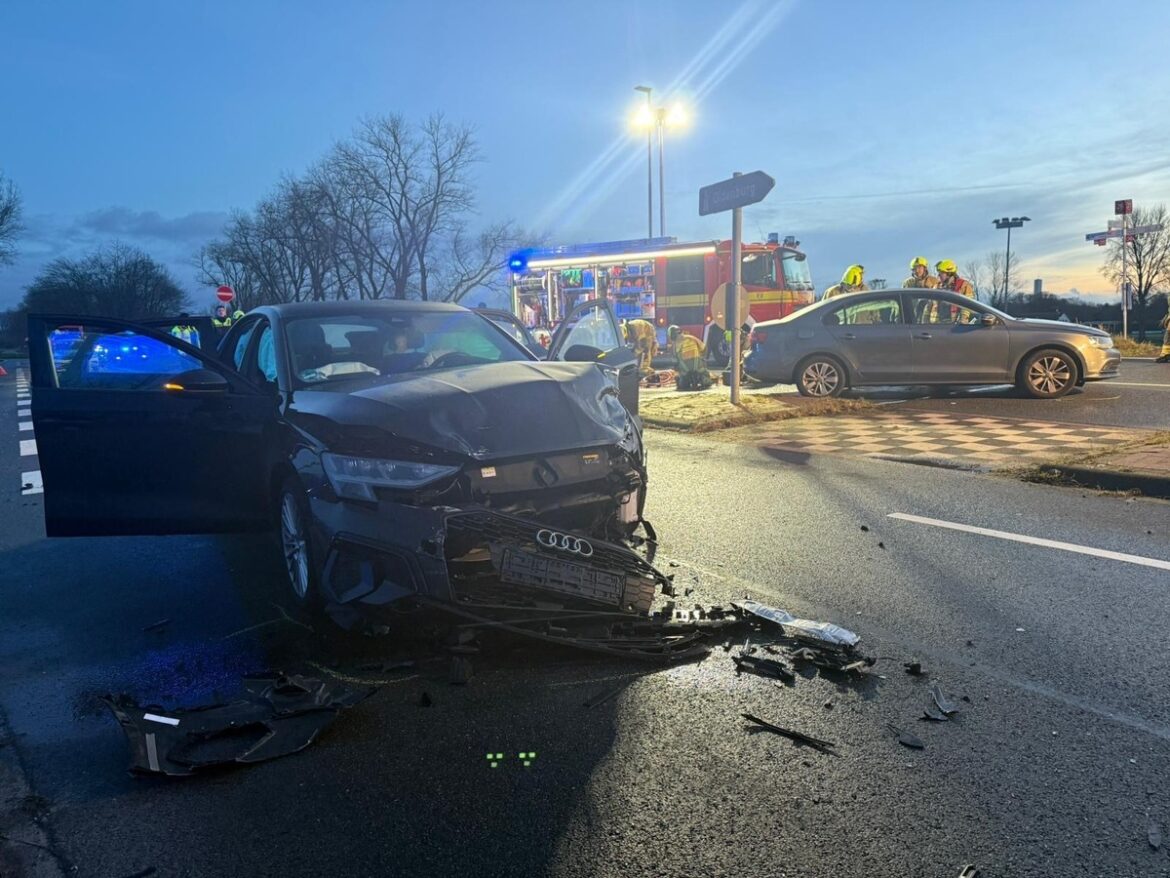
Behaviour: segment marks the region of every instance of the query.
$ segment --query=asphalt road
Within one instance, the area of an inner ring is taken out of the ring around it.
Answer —
[[[1170,874],[1170,855],[1146,844],[1147,811],[1170,832],[1170,659],[1165,632],[1170,629],[1170,505],[880,461],[814,456],[795,464],[758,450],[661,433],[650,434],[652,489],[648,512],[663,538],[660,560],[704,604],[745,595],[857,630],[881,674],[859,684],[813,676],[785,689],[758,677],[738,676],[722,648],[701,663],[659,670],[506,641],[488,642],[469,686],[449,685],[446,664],[417,639],[404,640],[408,617],[386,639],[320,637],[284,620],[276,607],[270,555],[260,540],[202,537],[45,540],[39,495],[22,496],[13,386],[0,378],[0,731],[0,751],[31,786],[19,801],[0,801],[0,827],[33,816],[51,853],[29,851],[66,874],[118,878],[154,868],[158,875],[954,876],[965,862],[979,865],[983,876],[1149,876]],[[416,673],[352,673],[386,683],[303,753],[273,762],[181,780],[131,778],[122,733],[94,696],[122,690],[172,708],[231,696],[241,672],[273,667],[358,667],[373,656],[421,656]],[[779,737],[745,731],[742,711],[836,742],[839,756],[819,754]],[[1124,554],[1121,560],[891,517],[903,514]],[[953,723],[918,722],[932,680],[964,703]],[[895,743],[888,722],[915,732],[927,749],[913,752]],[[911,678],[900,667],[910,657],[921,658],[931,678]],[[508,754],[493,770],[484,755]],[[537,752],[527,769],[514,756]]]
[[[1089,383],[1057,400],[1034,400],[1023,397],[1012,387],[960,389],[942,396],[931,396],[921,388],[894,388],[856,392],[857,396],[900,408],[939,411],[1096,425],[1164,429],[1170,428],[1170,364],[1159,364],[1150,359],[1125,359],[1118,379]]]

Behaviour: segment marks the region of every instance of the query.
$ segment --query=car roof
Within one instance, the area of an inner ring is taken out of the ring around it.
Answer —
[[[452,303],[423,301],[417,300],[380,299],[355,301],[341,300],[287,303],[261,306],[248,313],[257,313],[275,316],[286,321],[302,317],[323,317],[383,313],[387,310],[401,312],[424,313],[455,313],[469,311],[465,307]]]

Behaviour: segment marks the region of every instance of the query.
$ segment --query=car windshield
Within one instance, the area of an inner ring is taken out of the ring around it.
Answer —
[[[363,376],[391,375],[531,359],[529,354],[488,326],[475,314],[462,311],[420,311],[397,311],[387,315],[349,314],[298,318],[287,323],[286,334],[294,379],[303,386]]]

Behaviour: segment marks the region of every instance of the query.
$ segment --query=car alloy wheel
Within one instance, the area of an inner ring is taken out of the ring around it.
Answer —
[[[289,582],[298,600],[305,601],[309,597],[310,583],[310,563],[308,551],[307,536],[304,531],[300,505],[295,495],[286,490],[282,495],[280,514],[281,542]]]
[[[1026,380],[1033,394],[1046,397],[1058,396],[1068,389],[1075,380],[1075,369],[1065,356],[1057,353],[1046,353],[1032,360],[1027,367]]]
[[[830,360],[812,360],[804,366],[800,376],[800,389],[804,391],[806,395],[814,397],[829,397],[837,395],[842,388],[842,377],[840,368]]]

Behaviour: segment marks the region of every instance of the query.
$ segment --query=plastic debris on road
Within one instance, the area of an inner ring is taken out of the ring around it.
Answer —
[[[759,727],[749,731],[769,731],[823,752],[836,755],[831,748],[837,747],[835,743],[815,738],[796,731],[777,726],[751,714],[743,713],[741,717]]]
[[[781,626],[795,636],[850,648],[855,647],[861,639],[857,634],[833,623],[822,622],[797,618],[785,610],[772,607],[753,600],[742,600],[732,604],[747,612]]]
[[[906,747],[912,749],[921,750],[925,749],[925,745],[923,741],[912,734],[897,727],[892,724],[888,724],[888,728],[897,736],[897,742]]]
[[[156,706],[141,707],[129,695],[107,696],[101,699],[114,714],[132,746],[131,771],[186,777],[205,767],[233,763],[253,763],[288,755],[304,749],[335,719],[340,710],[351,707],[372,694],[374,688],[293,675],[272,674],[244,677],[245,698],[229,703],[172,711]]]

